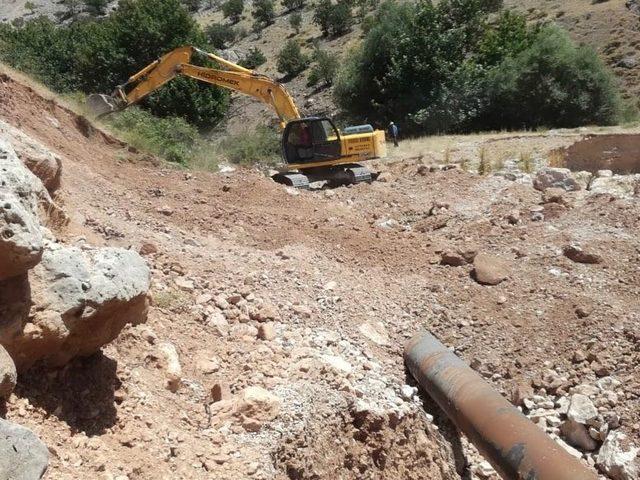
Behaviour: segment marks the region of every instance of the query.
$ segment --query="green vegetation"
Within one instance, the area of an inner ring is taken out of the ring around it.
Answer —
[[[251,164],[255,163],[270,164],[276,163],[280,157],[280,144],[279,135],[277,131],[271,128],[260,126],[254,130],[227,137],[221,142],[220,147],[223,156],[232,163],[239,164]]]
[[[185,165],[199,147],[202,140],[197,129],[180,118],[172,117],[160,119],[137,107],[136,106],[110,116],[107,120],[108,125],[121,137],[136,148],[141,149],[162,157],[170,161]]]
[[[240,61],[240,65],[252,70],[264,64],[267,60],[264,54],[256,47],[252,47],[244,58]]]
[[[237,23],[240,19],[244,9],[244,0],[228,0],[222,4],[222,11],[225,18],[229,18],[233,23]]]
[[[290,15],[289,20],[290,25],[294,29],[296,34],[299,34],[300,32],[301,25],[302,21],[302,16],[300,12],[295,12]]]
[[[277,66],[278,72],[282,73],[289,77],[294,77],[306,69],[309,63],[309,57],[302,53],[299,44],[293,40],[289,40],[277,56]]]
[[[321,28],[323,35],[335,37],[341,36],[349,31],[353,23],[350,0],[339,0],[335,5],[329,0],[320,0],[316,6],[313,21]]]
[[[308,79],[308,85],[312,86],[322,82],[327,86],[332,85],[335,79],[339,64],[337,59],[334,54],[329,53],[323,50],[317,49],[313,56],[313,62]]]
[[[268,25],[272,24],[275,17],[274,0],[254,0],[253,4],[254,8],[252,12],[254,19],[255,20],[253,26],[254,31],[258,32]]]
[[[282,0],[281,2],[282,6],[287,10],[285,11],[291,11],[295,10],[300,9],[304,6],[304,0]]]
[[[66,26],[60,26],[43,17],[27,22],[20,28],[0,24],[0,59],[12,66],[33,75],[55,91],[64,93],[78,90],[87,93],[110,92],[134,73],[171,49],[187,44],[206,47],[206,36],[178,0],[121,0],[116,10],[101,21],[78,21]],[[142,106],[160,117],[180,117],[201,128],[211,127],[217,123],[227,109],[228,95],[223,90],[192,80],[181,78],[169,83],[143,101]]]
[[[402,122],[406,133],[428,133],[499,129],[551,127],[573,127],[586,124],[611,124],[617,121],[620,108],[619,97],[610,74],[592,50],[574,44],[562,30],[553,26],[528,25],[524,18],[508,11],[500,11],[500,0],[443,0],[437,3],[425,0],[412,3],[389,0],[380,6],[361,45],[350,54],[339,74],[334,91],[339,105],[348,113],[361,119],[370,118],[384,124],[391,120]]]
[[[236,37],[236,33],[232,26],[224,24],[212,23],[205,28],[205,33],[210,44],[217,49],[223,49],[227,47],[227,45],[234,41]]]

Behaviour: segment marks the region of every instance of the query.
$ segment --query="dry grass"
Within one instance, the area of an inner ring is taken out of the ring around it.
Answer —
[[[528,173],[532,173],[534,169],[534,164],[533,160],[532,153],[528,151],[520,152],[518,161],[519,167],[522,172]]]
[[[566,168],[566,161],[563,149],[555,149],[550,152],[548,158],[548,166],[556,168]]]

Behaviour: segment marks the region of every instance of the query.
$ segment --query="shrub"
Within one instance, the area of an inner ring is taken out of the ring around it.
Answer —
[[[86,7],[89,13],[97,16],[104,15],[106,11],[106,7],[108,6],[109,0],[83,0]]]
[[[280,141],[279,134],[273,129],[259,125],[256,129],[227,137],[221,142],[220,146],[223,156],[227,158],[231,163],[240,164],[251,164],[255,163],[270,164],[278,163],[280,156]]]
[[[291,11],[295,10],[300,9],[304,6],[304,0],[282,0],[281,2],[282,6],[287,10],[285,11]]]
[[[205,30],[205,33],[210,44],[217,49],[223,49],[235,39],[236,33],[233,28],[229,25],[214,23],[207,26]]]
[[[178,0],[121,0],[116,10],[103,20],[76,22],[68,26],[58,26],[45,18],[39,18],[25,23],[22,28],[4,27],[0,30],[0,58],[16,68],[32,74],[58,92],[82,91],[87,93],[110,92],[131,75],[169,50],[185,44],[205,46],[207,42],[202,31]],[[181,78],[170,82],[141,103],[155,114],[165,117],[180,116],[199,127],[206,128],[215,125],[227,109],[228,95],[223,90],[192,80]]]
[[[333,84],[338,68],[338,61],[335,56],[323,50],[317,50],[314,54],[313,58],[314,62],[311,68],[308,79],[308,85],[312,86],[317,84],[319,82],[324,82],[325,85],[329,85]]]
[[[263,64],[266,63],[266,58],[262,51],[256,47],[252,47],[244,58],[241,60],[240,65],[246,68],[250,69],[254,69]]]
[[[565,32],[556,27],[545,27],[534,38],[531,46],[514,57],[508,57],[489,73],[484,83],[488,106],[483,114],[483,123],[490,129],[509,126],[533,128],[542,126],[571,127],[587,124],[609,125],[616,122],[620,109],[619,98],[611,75],[592,49],[575,45]]]
[[[406,131],[425,133],[547,126],[575,126],[587,123],[612,123],[616,118],[619,104],[611,76],[593,52],[585,47],[577,47],[556,27],[528,26],[524,18],[506,11],[493,18],[488,15],[502,4],[494,0],[443,0],[438,3],[420,0],[416,3],[388,1],[381,5],[361,45],[350,53],[339,74],[334,90],[337,102],[349,114],[383,122],[399,118],[404,118]]]
[[[299,12],[295,12],[290,15],[289,20],[291,26],[295,31],[297,35],[300,31],[302,20],[302,16]]]
[[[222,11],[225,18],[229,18],[233,23],[237,23],[240,19],[244,9],[244,0],[226,0],[222,5]]]
[[[133,107],[108,117],[108,125],[129,143],[137,148],[147,151],[164,158],[169,161],[183,164],[187,163],[200,141],[200,137],[197,129],[180,118],[172,117],[159,119],[137,107]]]
[[[266,26],[270,25],[272,23],[275,16],[274,4],[273,0],[254,0],[253,5],[254,5],[254,9],[252,13],[254,17],[255,21],[253,27],[255,31],[259,31]]]
[[[334,6],[330,0],[320,0],[316,7],[313,20],[321,29],[324,36],[339,36],[349,31],[353,23],[353,19],[351,11],[351,4],[349,0],[339,0]]]
[[[289,77],[293,77],[306,69],[309,63],[309,58],[301,52],[300,47],[297,42],[293,40],[289,40],[277,56],[277,68],[279,72],[284,74]]]

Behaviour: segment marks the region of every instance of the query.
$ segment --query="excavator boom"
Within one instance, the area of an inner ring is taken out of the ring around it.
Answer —
[[[215,55],[190,46],[178,48],[166,54],[129,78],[123,85],[119,85],[111,96],[101,95],[91,95],[88,100],[90,107],[99,117],[127,107],[138,102],[177,76],[181,75],[252,96],[272,107],[275,111],[283,129],[287,122],[300,118],[300,114],[293,100],[283,86],[266,76],[240,66]],[[199,54],[224,66],[230,70],[225,70],[196,66],[190,62],[194,54]]]

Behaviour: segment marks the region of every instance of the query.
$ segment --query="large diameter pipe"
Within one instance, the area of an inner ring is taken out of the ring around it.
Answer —
[[[404,355],[409,371],[455,424],[481,452],[503,479],[514,480],[597,480],[597,475],[566,451],[496,391],[460,359],[428,332],[421,332],[412,338],[406,346]]]

